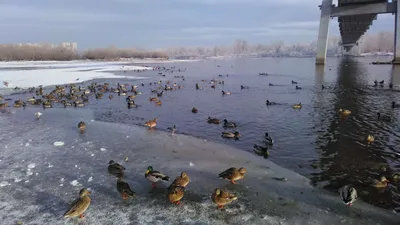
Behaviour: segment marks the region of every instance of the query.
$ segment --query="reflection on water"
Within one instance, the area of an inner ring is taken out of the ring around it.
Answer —
[[[250,59],[236,58],[238,59],[173,64],[178,68],[187,68],[186,72],[175,74],[167,74],[166,78],[153,71],[141,73],[140,76],[148,76],[149,80],[97,80],[97,82],[124,83],[136,83],[144,94],[135,99],[138,109],[127,109],[124,97],[115,96],[113,100],[106,98],[99,100],[92,99],[87,107],[93,110],[96,120],[136,125],[143,125],[144,121],[156,117],[160,120],[156,129],[165,130],[175,124],[177,128],[177,132],[231,145],[253,154],[252,145],[262,143],[265,131],[269,133],[275,141],[274,146],[269,150],[271,154],[269,159],[283,166],[309,177],[315,185],[335,191],[344,184],[354,184],[363,200],[382,207],[393,209],[400,207],[399,188],[397,181],[393,179],[393,174],[400,171],[400,162],[398,112],[390,107],[392,101],[400,101],[397,85],[400,81],[399,68],[395,67],[369,65],[365,59],[329,59],[326,67],[314,67],[314,59]],[[150,90],[157,88],[148,82],[171,80],[186,87],[183,89],[166,93],[161,98],[163,105],[158,107],[149,101]],[[238,141],[221,139],[221,132],[226,130],[221,126],[206,123],[208,116],[235,121],[242,136]],[[378,190],[367,185],[369,180],[378,179],[385,175],[391,182],[388,188]],[[216,89],[211,89],[209,82],[199,82],[203,79],[213,79],[225,80],[224,84],[217,85]],[[377,120],[376,112],[392,117],[392,122]],[[339,108],[351,110],[352,114],[347,117],[340,116],[337,112]],[[376,141],[368,146],[365,140],[368,134],[374,135]],[[385,81],[384,87],[371,87],[374,80]],[[300,110],[293,110],[291,105],[301,102],[304,107]],[[280,104],[266,107],[265,103],[267,99]],[[302,90],[296,90],[291,80],[297,81]],[[221,90],[232,92],[231,96],[222,96]],[[204,89],[196,91],[194,86],[198,82]],[[187,80],[173,78],[174,75],[184,75]],[[23,96],[16,95],[12,98],[28,98],[30,93]],[[196,115],[191,112],[192,107],[196,107],[199,111]],[[268,72],[269,76],[259,76],[259,72]],[[396,86],[392,90],[388,86],[390,81]],[[240,85],[251,87],[241,91]],[[219,74],[230,74],[219,78]],[[127,76],[136,74],[125,72]],[[146,85],[140,88],[142,81]]]

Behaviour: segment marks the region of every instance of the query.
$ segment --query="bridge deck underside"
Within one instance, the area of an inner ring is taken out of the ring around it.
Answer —
[[[349,45],[357,43],[358,39],[367,31],[372,24],[373,20],[377,18],[377,14],[365,14],[367,15],[344,16],[338,17],[339,27],[342,39],[342,45]],[[338,0],[338,6],[359,5],[365,4],[376,3],[387,2],[387,0]]]

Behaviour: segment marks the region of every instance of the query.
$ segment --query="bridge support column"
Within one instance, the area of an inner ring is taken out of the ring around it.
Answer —
[[[322,4],[321,5],[321,13],[319,31],[317,44],[317,48],[316,63],[318,65],[325,64],[327,48],[329,29],[330,16],[331,12],[332,4],[332,0],[323,0]]]
[[[394,42],[395,40],[394,47],[394,55],[393,64],[400,64],[400,14],[399,16],[400,9],[400,5],[398,1],[397,0],[396,5],[395,20],[395,35]]]

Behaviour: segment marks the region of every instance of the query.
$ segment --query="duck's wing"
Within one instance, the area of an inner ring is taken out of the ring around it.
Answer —
[[[125,193],[131,196],[135,195],[135,192],[132,191],[128,183],[123,181],[118,181],[117,184],[117,188],[118,192],[123,193]]]
[[[219,177],[225,178],[229,178],[230,177],[234,174],[237,169],[233,167],[231,168],[230,168],[224,171],[219,174]]]
[[[151,174],[151,176],[153,176],[159,179],[165,180],[168,181],[169,179],[169,177],[165,175],[158,171],[153,171],[149,174]]]
[[[67,217],[72,215],[76,213],[77,209],[78,209],[80,204],[81,204],[82,200],[81,198],[79,198],[75,199],[71,204],[70,207],[67,211],[67,212],[64,213],[63,217]]]
[[[124,169],[126,168],[121,165],[117,163],[114,163],[113,166],[114,167],[121,170],[126,170]]]

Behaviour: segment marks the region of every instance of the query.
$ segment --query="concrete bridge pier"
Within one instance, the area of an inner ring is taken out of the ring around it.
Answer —
[[[394,49],[394,55],[393,64],[400,64],[400,17],[398,14],[399,11],[400,13],[400,6],[399,2],[394,2],[397,3],[395,7],[394,7],[396,11],[395,16],[395,28]]]
[[[316,65],[321,65],[325,64],[327,49],[328,38],[329,32],[329,26],[332,3],[333,0],[323,0],[323,1],[320,7],[321,7],[321,13],[319,31],[317,45]]]

